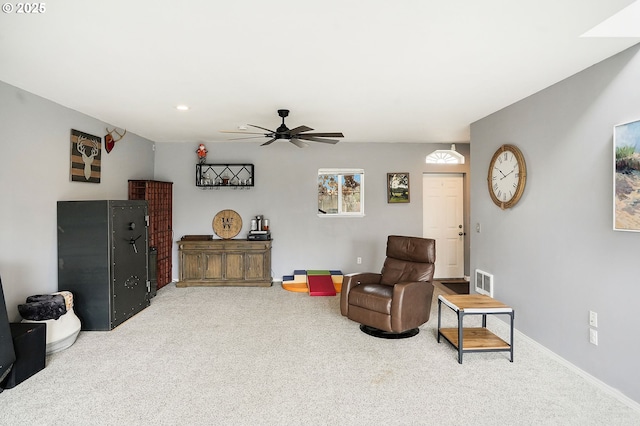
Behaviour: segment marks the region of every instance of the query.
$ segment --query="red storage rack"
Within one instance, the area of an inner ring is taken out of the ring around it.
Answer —
[[[157,248],[157,288],[159,289],[166,285],[172,281],[172,244],[173,240],[172,219],[172,191],[173,183],[160,181],[148,180],[129,180],[129,200],[145,200],[148,202],[149,222],[149,246]]]

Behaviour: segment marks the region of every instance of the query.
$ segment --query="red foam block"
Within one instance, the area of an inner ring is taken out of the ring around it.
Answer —
[[[309,292],[310,296],[332,296],[336,295],[335,287],[332,280],[331,275],[311,275],[307,277]]]

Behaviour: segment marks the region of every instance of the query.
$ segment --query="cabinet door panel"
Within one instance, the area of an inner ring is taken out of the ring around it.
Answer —
[[[226,268],[225,279],[229,280],[238,279],[244,279],[244,253],[226,253],[226,257],[225,266]]]
[[[262,252],[258,253],[247,253],[246,260],[247,264],[246,273],[246,280],[263,279],[265,276],[265,254]]]
[[[203,253],[204,265],[205,265],[204,276],[205,279],[223,279],[222,257],[222,253]]]
[[[197,253],[183,252],[181,255],[181,280],[198,280],[202,279],[201,260],[201,253]]]

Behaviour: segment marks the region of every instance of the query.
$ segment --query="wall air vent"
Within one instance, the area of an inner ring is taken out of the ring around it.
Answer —
[[[475,291],[478,293],[487,295],[493,298],[493,275],[479,269],[476,269],[475,274]]]

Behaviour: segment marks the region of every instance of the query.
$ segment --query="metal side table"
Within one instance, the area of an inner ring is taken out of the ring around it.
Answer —
[[[458,362],[462,364],[463,354],[469,352],[510,352],[510,361],[513,362],[514,320],[514,309],[486,295],[474,294],[470,295],[438,295],[438,331],[437,340],[440,344],[440,337],[443,337],[458,350]],[[486,328],[486,315],[510,315],[510,342],[507,343]],[[442,302],[458,314],[458,328],[441,328],[441,308]],[[482,327],[464,328],[463,320],[466,315],[482,315]]]

